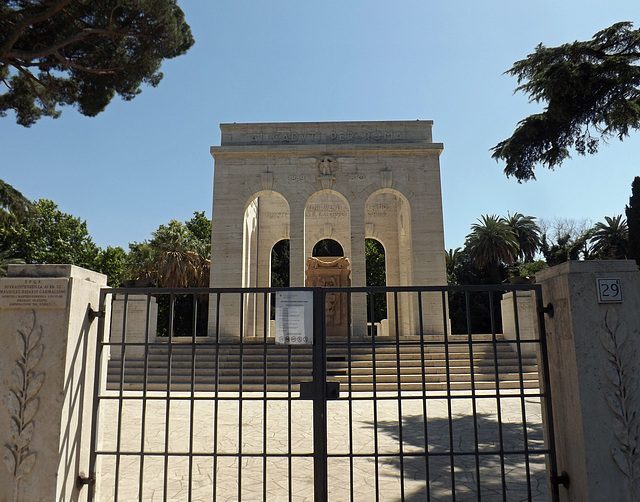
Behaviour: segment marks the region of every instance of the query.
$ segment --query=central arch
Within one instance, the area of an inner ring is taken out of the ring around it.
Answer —
[[[336,191],[322,190],[309,197],[305,210],[305,285],[309,287],[347,287],[351,285],[351,269],[349,256],[351,249],[350,220],[350,208],[346,199]],[[343,293],[327,293],[325,303],[327,336],[347,336],[350,324],[348,317],[347,296]]]

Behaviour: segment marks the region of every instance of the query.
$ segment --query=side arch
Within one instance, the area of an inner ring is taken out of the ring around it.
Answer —
[[[411,209],[409,201],[405,195],[398,191],[391,188],[383,188],[370,195],[365,202],[365,238],[372,238],[378,240],[383,245],[385,252],[386,286],[413,286],[413,265],[411,215]],[[388,294],[386,300],[386,312],[389,320],[388,325],[382,324],[384,333],[394,334],[397,325],[402,333],[413,333],[417,321],[415,299],[413,295],[402,293],[395,296]]]
[[[272,249],[277,242],[289,238],[290,212],[289,205],[285,198],[277,192],[270,190],[263,190],[253,194],[246,202],[243,218],[242,269],[242,287],[269,287],[271,283],[271,261]],[[250,293],[243,296],[243,334],[249,337],[262,336],[266,332],[270,332],[270,325],[265,326],[265,305],[263,299],[258,294]]]

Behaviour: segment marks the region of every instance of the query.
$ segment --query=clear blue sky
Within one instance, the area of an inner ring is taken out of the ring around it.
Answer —
[[[555,217],[598,220],[623,212],[634,176],[640,175],[640,132],[621,143],[615,138],[594,157],[574,157],[553,173],[539,168],[537,181],[521,184],[502,175],[503,166],[490,159],[490,148],[511,134],[518,120],[540,109],[521,95],[512,95],[517,82],[502,73],[541,43],[550,46],[590,38],[597,31],[625,19],[640,27],[640,2],[630,0],[434,1],[325,0],[321,2],[290,1],[180,0],[197,43],[186,55],[163,64],[164,79],[157,88],[144,88],[142,94],[129,103],[116,98],[105,112],[94,118],[83,117],[70,107],[56,120],[46,118],[28,129],[18,126],[11,115],[0,119],[0,177],[31,199],[50,198],[64,211],[86,220],[91,235],[100,247],[122,245],[150,238],[150,232],[171,219],[186,220],[197,210],[211,216],[213,164],[208,147],[220,144],[219,123],[252,122],[434,119],[434,141],[445,143],[441,164],[446,248],[461,247],[472,223],[482,214],[522,213],[550,220]]]

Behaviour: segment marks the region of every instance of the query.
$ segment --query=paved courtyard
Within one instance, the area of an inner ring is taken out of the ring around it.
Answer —
[[[172,393],[170,401],[164,393],[147,393],[146,407],[140,393],[128,392],[124,401],[103,399],[100,406],[100,452],[121,451],[118,462],[113,454],[98,455],[97,500],[102,501],[233,501],[238,500],[313,501],[313,447],[312,402],[272,392],[265,401],[260,393],[244,393],[241,401],[236,394],[221,394],[218,400],[205,393],[196,393],[192,403],[189,393]],[[522,453],[501,455],[500,450],[523,452],[526,433],[529,448],[543,448],[540,401],[536,396],[500,396],[500,407],[495,395],[477,396],[474,400],[463,394],[455,396],[450,405],[444,396],[425,400],[414,394],[401,401],[379,393],[375,401],[365,394],[354,394],[355,400],[342,399],[328,402],[328,469],[329,501],[357,500],[374,500],[395,501],[451,500],[464,501],[478,500],[477,478],[479,473],[481,500],[486,501],[530,501],[526,471],[530,473],[531,501],[548,501],[544,456],[530,454],[528,460]],[[452,469],[451,451],[473,453],[477,437],[479,462],[473,454],[455,456]],[[430,455],[425,463],[425,430]],[[528,424],[523,427],[523,410]],[[118,396],[112,392],[105,392],[104,396]]]

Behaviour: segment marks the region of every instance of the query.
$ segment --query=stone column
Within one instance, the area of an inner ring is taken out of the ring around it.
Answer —
[[[353,201],[350,208],[351,242],[351,285],[354,287],[362,287],[366,286],[365,232],[365,210],[363,200]],[[357,337],[362,337],[367,335],[367,325],[366,296],[362,294],[352,294],[352,336]]]
[[[210,286],[216,288],[242,287],[243,257],[244,201],[238,198],[237,194],[229,193],[216,194],[214,198],[213,213],[216,223],[212,228],[211,254],[212,258]],[[209,317],[208,326],[209,336],[214,337],[237,339],[240,335],[240,294],[225,294],[221,295],[211,294],[209,300]],[[223,169],[216,166],[216,176],[224,176]]]
[[[87,489],[77,490],[76,483],[79,474],[87,474],[88,467],[98,321],[91,322],[89,310],[98,308],[100,288],[106,286],[106,276],[70,265],[10,265],[7,278],[0,279],[0,386],[0,447],[4,464],[0,468],[0,500],[17,502],[86,500]]]
[[[545,315],[549,360],[551,392],[559,473],[566,472],[570,480],[568,488],[559,487],[561,501],[589,502],[610,501],[624,502],[637,500],[639,486],[636,479],[640,471],[640,389],[637,384],[637,373],[640,366],[640,275],[633,261],[614,261],[568,262],[536,274],[536,281],[542,285],[544,304],[553,304],[553,316]]]
[[[520,350],[522,354],[537,354],[539,335],[538,315],[536,309],[536,299],[534,291],[526,290],[524,291],[513,291],[505,293],[501,301],[501,308],[503,332],[504,338],[515,343],[510,344],[514,351]],[[517,341],[532,341],[532,343],[524,343],[518,344]],[[516,322],[516,307],[517,309],[517,325]],[[514,294],[516,303],[514,307]]]
[[[296,200],[290,200],[290,287],[304,287],[305,283],[305,248],[304,250],[305,235],[304,202]]]

